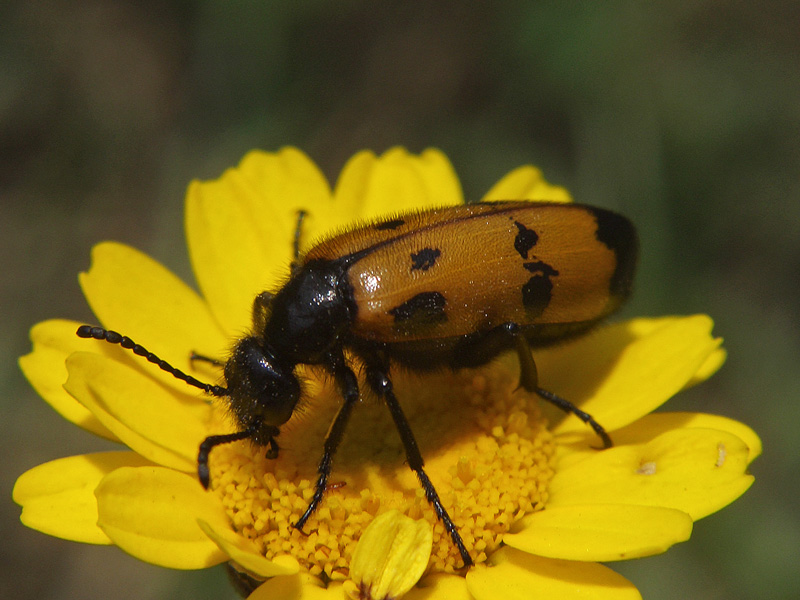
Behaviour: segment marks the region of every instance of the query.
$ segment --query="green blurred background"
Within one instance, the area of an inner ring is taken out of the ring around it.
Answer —
[[[380,152],[397,143],[415,151],[436,145],[452,158],[468,198],[476,199],[507,170],[524,163],[538,163],[551,181],[567,186],[579,201],[617,209],[638,223],[643,249],[638,289],[626,315],[710,313],[731,354],[726,366],[713,380],[676,398],[667,408],[722,413],[750,424],[763,438],[766,453],[753,465],[756,485],[731,507],[696,524],[692,540],[656,557],[614,565],[640,587],[646,599],[795,598],[800,594],[800,524],[797,441],[800,427],[800,331],[798,313],[800,282],[800,2],[746,0],[564,3],[560,2],[171,1],[33,0],[0,6],[0,211],[2,382],[0,424],[1,544],[0,593],[1,598],[233,598],[221,570],[179,573],[139,563],[113,547],[92,547],[51,538],[23,527],[10,497],[14,479],[28,468],[51,459],[106,447],[61,419],[25,384],[15,359],[29,350],[28,328],[39,320],[60,316],[92,321],[75,278],[88,265],[90,246],[104,239],[121,240],[144,250],[190,281],[182,234],[182,197],[189,179],[215,177],[253,147],[273,150],[290,143],[307,151],[333,180],[349,155],[364,147]]]

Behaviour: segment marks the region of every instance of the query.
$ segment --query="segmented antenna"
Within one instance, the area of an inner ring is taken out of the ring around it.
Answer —
[[[171,365],[128,337],[112,330],[86,325],[81,325],[76,332],[79,337],[103,340],[109,343],[119,345],[124,348],[130,350],[135,354],[143,357],[148,361],[156,365],[162,370],[192,386],[200,389],[211,396],[223,397],[228,395],[228,391],[225,387],[205,383],[187,374]]]

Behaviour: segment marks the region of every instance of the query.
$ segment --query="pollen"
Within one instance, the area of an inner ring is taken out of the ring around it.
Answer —
[[[341,402],[331,384],[308,386],[316,392],[280,431],[278,459],[266,459],[265,450],[244,441],[217,447],[211,454],[212,489],[220,496],[236,531],[255,542],[267,559],[290,553],[311,575],[339,581],[349,578],[349,565],[359,537],[376,516],[393,509],[416,520],[425,519],[433,526],[433,547],[427,571],[456,573],[462,565],[461,557],[427,501],[414,472],[407,465],[404,450],[388,410],[379,399],[367,395],[354,410],[343,441],[336,454],[327,491],[319,507],[300,532],[293,526],[304,512],[314,492],[325,436]],[[501,543],[504,535],[516,520],[543,507],[547,499],[547,485],[553,474],[552,464],[555,444],[539,411],[537,398],[517,389],[517,376],[509,365],[499,360],[481,370],[420,375],[397,372],[393,377],[395,389],[425,461],[425,469],[475,562],[483,562]]]

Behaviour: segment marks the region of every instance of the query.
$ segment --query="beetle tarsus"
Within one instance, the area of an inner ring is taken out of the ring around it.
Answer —
[[[535,393],[542,398],[567,413],[576,415],[580,420],[589,425],[602,440],[604,449],[613,446],[613,442],[604,428],[588,413],[579,409],[576,405],[552,392],[538,387],[538,372],[528,343],[523,334],[517,334],[516,339],[516,348],[520,363],[520,387],[531,393]]]
[[[592,427],[603,442],[603,450],[613,446],[613,442],[604,428],[589,414],[581,410],[571,402],[547,390],[540,388],[536,388],[535,393],[565,412],[576,415],[582,421]]]
[[[204,362],[212,365],[218,367],[224,367],[224,362],[214,358],[191,351],[189,359],[190,363],[199,362]]]
[[[210,485],[210,472],[208,464],[210,451],[216,446],[234,442],[239,440],[252,438],[258,428],[254,425],[249,428],[242,431],[229,434],[217,435],[207,437],[200,445],[197,460],[198,465],[197,469],[200,482],[205,489],[208,489]]]

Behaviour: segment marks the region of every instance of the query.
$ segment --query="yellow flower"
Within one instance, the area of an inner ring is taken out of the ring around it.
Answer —
[[[76,337],[78,323],[53,319],[32,328],[33,351],[19,360],[23,371],[37,391],[66,419],[96,434],[126,445],[130,450],[61,458],[21,475],[13,492],[25,525],[54,536],[93,544],[114,544],[141,560],[176,569],[197,569],[228,561],[245,582],[262,582],[251,598],[453,598],[500,599],[538,597],[637,598],[635,586],[601,563],[656,554],[689,537],[693,522],[731,503],[753,483],[746,466],[760,453],[760,439],[746,426],[723,417],[691,413],[651,413],[674,394],[711,376],[725,359],[708,316],[635,319],[603,327],[577,341],[535,352],[541,384],[586,409],[610,432],[616,446],[599,452],[595,435],[574,416],[565,416],[516,389],[518,373],[514,360],[503,358],[482,368],[458,373],[395,374],[395,387],[424,456],[427,471],[477,564],[465,574],[459,567],[459,556],[408,466],[386,408],[367,400],[358,406],[334,462],[331,488],[302,532],[292,528],[312,495],[323,438],[340,401],[327,382],[301,367],[307,399],[281,432],[281,454],[272,461],[246,441],[217,446],[210,455],[212,489],[204,491],[196,477],[198,446],[206,436],[233,432],[223,399],[212,399],[118,346]],[[224,359],[233,341],[249,329],[253,297],[265,290],[276,290],[287,279],[299,209],[306,210],[299,250],[308,250],[320,237],[386,213],[463,203],[459,182],[445,155],[431,149],[416,157],[396,148],[379,157],[364,151],[350,159],[333,192],[316,166],[299,150],[288,148],[274,154],[253,151],[216,181],[190,184],[185,225],[200,295],[147,256],[119,243],[102,243],[94,249],[91,269],[79,278],[87,299],[102,325],[126,334],[182,371],[213,384],[221,375],[213,363],[189,360],[192,352]],[[485,199],[570,200],[565,190],[547,184],[535,167],[520,167],[487,192]]]

